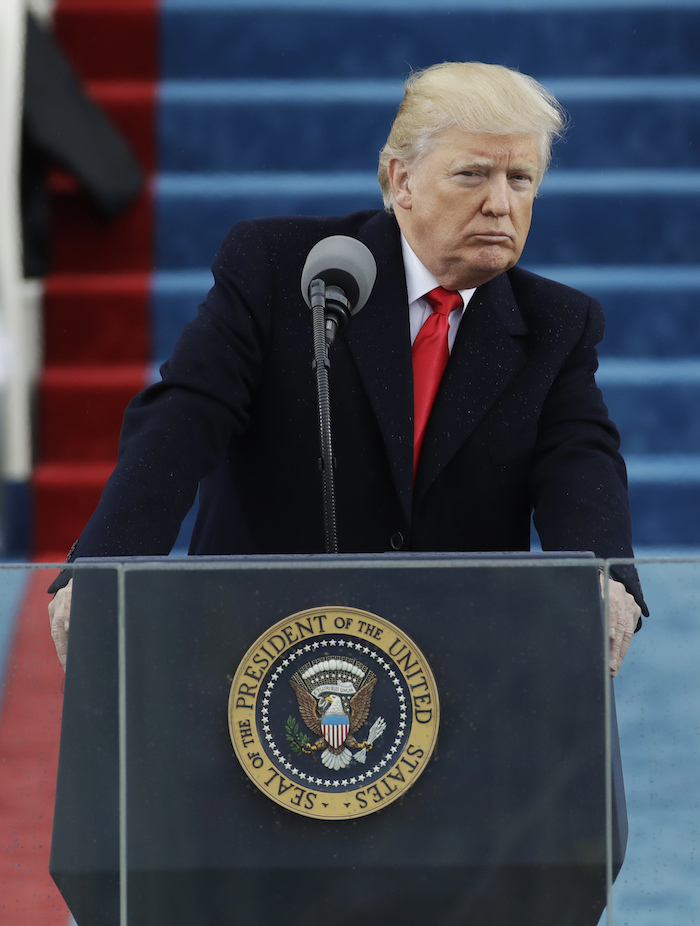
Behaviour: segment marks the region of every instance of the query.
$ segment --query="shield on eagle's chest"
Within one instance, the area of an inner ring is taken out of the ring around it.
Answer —
[[[344,715],[333,715],[328,717],[324,717],[321,722],[322,734],[331,748],[338,748],[343,744],[348,734],[349,728],[349,718]]]

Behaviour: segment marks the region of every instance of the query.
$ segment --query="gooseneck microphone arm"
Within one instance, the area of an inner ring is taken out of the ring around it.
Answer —
[[[314,357],[312,366],[315,372],[318,404],[320,451],[319,465],[321,470],[325,545],[325,553],[338,553],[338,538],[335,497],[335,464],[333,452],[330,407],[329,368],[329,350],[337,333],[364,304],[369,296],[376,276],[376,264],[370,251],[357,240],[343,236],[332,236],[321,241],[310,251],[302,272],[301,285],[303,297],[312,310]]]
[[[326,285],[322,279],[314,279],[310,286],[310,294],[312,314],[314,357],[312,365],[315,371],[318,404],[320,451],[320,466],[322,486],[325,553],[338,553],[337,519],[336,515],[334,465],[331,419],[330,415],[329,360],[328,351],[330,344],[327,337],[326,296]],[[335,329],[332,333],[331,342],[335,334]]]

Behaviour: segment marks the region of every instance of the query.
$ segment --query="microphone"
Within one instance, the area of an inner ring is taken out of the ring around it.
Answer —
[[[371,293],[376,277],[376,262],[370,250],[357,239],[336,234],[321,240],[309,252],[301,276],[301,289],[304,300],[312,308],[316,299],[322,300],[326,321],[326,340],[329,347],[338,330],[346,325],[351,315],[359,311],[365,304]]]
[[[313,368],[316,376],[319,422],[320,450],[319,467],[322,481],[325,552],[334,554],[338,552],[338,545],[334,477],[334,462],[330,408],[329,379],[329,350],[337,331],[349,321],[351,315],[361,309],[369,297],[376,278],[376,263],[369,249],[358,240],[347,236],[330,236],[318,242],[309,252],[301,274],[301,289],[304,300],[312,311],[314,354]]]

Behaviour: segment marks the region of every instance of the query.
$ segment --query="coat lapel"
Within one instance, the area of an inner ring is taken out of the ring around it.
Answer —
[[[503,274],[477,290],[466,310],[427,428],[414,493],[412,467],[413,443],[413,383],[406,285],[398,229],[394,217],[378,212],[356,236],[370,248],[377,261],[377,279],[369,301],[352,320],[344,335],[376,417],[386,448],[394,481],[406,516],[409,520],[413,504],[430,486],[527,360],[517,338],[529,332],[517,306],[508,277]]]
[[[416,501],[425,492],[469,436],[525,362],[526,357],[516,338],[527,334],[527,328],[515,301],[510,283],[505,273],[476,290],[465,312],[427,427],[416,479]]]
[[[377,277],[370,299],[345,330],[345,338],[375,414],[385,445],[393,477],[407,520],[410,516],[412,500],[413,393],[410,337],[405,276],[401,253],[399,232],[394,218],[385,213],[379,213],[371,219],[357,236],[373,253],[377,262]]]

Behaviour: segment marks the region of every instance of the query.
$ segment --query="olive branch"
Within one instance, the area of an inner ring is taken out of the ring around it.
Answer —
[[[295,717],[289,716],[285,725],[285,736],[293,752],[299,755],[304,754],[304,747],[308,745],[310,739],[301,729]]]

